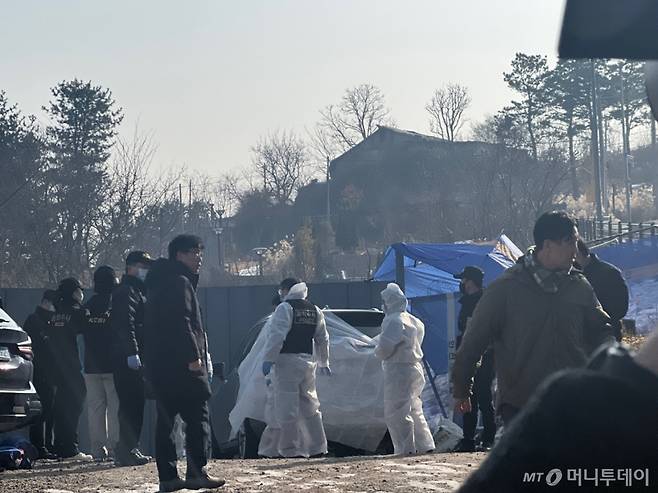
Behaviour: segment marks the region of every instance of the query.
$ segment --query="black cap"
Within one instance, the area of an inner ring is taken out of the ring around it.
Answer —
[[[76,278],[70,277],[72,278],[66,278],[59,282],[58,290],[61,295],[65,300],[71,297],[74,291],[78,289],[83,289],[81,283]]]
[[[152,257],[146,252],[141,250],[137,250],[129,253],[126,259],[126,265],[133,265],[139,263],[145,264],[146,265],[150,265],[153,261]]]
[[[484,272],[480,268],[476,266],[466,266],[461,273],[455,274],[452,276],[457,279],[467,279],[475,282],[478,286],[482,286],[484,276]]]
[[[285,289],[290,290],[292,287],[300,282],[298,279],[294,278],[287,278],[282,281],[281,282],[279,286],[281,289]]]
[[[42,300],[46,300],[54,304],[58,302],[60,298],[58,291],[50,289],[46,289],[48,290],[45,290],[42,296]]]

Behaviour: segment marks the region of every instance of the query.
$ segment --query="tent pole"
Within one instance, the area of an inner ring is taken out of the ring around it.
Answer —
[[[396,249],[395,251],[396,269],[396,283],[404,293],[405,289],[405,276],[404,259],[404,255]]]
[[[423,361],[424,367],[430,381],[431,386],[436,399],[440,407],[443,416],[446,420],[448,417],[435,384],[434,378],[431,372],[431,368],[428,363],[424,356],[422,360]]]

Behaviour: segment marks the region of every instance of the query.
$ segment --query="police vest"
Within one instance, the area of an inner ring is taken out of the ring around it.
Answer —
[[[107,303],[107,306],[96,306],[100,303],[96,303],[92,306],[88,305],[89,315],[87,318],[87,327],[91,332],[93,334],[100,330],[110,330],[110,319],[112,308],[112,297],[110,296]]]
[[[318,315],[316,306],[306,300],[287,300],[286,303],[290,304],[293,310],[292,325],[284,342],[281,352],[283,354],[313,354],[313,339],[317,327],[318,319]]]

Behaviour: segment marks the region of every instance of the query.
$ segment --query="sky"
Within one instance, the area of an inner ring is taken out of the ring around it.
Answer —
[[[51,99],[50,88],[64,79],[86,79],[110,89],[125,115],[120,134],[129,139],[137,124],[142,132],[151,132],[158,147],[156,162],[165,167],[185,165],[188,169],[218,175],[250,165],[252,145],[276,130],[291,130],[303,135],[319,120],[319,109],[338,102],[346,89],[366,82],[380,87],[398,127],[429,134],[428,116],[424,108],[435,89],[451,82],[468,86],[473,102],[466,116],[473,123],[503,107],[513,97],[502,78],[516,52],[555,56],[563,8],[562,0],[233,0],[110,0],[20,0],[2,2],[0,88],[23,112],[36,115],[41,124],[49,122],[41,109]]]

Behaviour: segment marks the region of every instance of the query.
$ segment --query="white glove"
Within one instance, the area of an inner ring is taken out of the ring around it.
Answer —
[[[142,366],[141,359],[140,361],[139,355],[132,355],[127,357],[127,365],[130,369],[135,370],[139,370]]]

